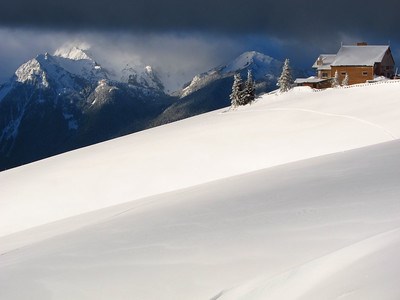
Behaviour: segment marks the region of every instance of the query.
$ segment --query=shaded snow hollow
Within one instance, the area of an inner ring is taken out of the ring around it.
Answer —
[[[288,93],[266,95],[253,105],[232,111],[224,109],[68,153],[15,169],[0,173],[0,298],[8,299],[212,299],[377,299],[379,294],[385,299],[398,299],[400,295],[396,280],[399,276],[400,225],[398,141],[342,153],[344,151],[394,140],[400,135],[400,81],[315,92],[306,88],[297,88]]]

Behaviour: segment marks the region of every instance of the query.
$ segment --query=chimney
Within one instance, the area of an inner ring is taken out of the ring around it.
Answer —
[[[366,46],[369,44],[366,42],[359,42],[358,41],[357,46]]]

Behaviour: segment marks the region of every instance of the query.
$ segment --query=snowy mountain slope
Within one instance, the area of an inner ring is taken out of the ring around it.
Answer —
[[[122,71],[121,81],[128,83],[135,86],[141,86],[159,91],[164,91],[164,86],[160,79],[158,74],[153,69],[151,66],[132,66],[128,64]]]
[[[110,76],[106,70],[102,68],[102,66],[97,63],[90,53],[86,50],[75,47],[69,48],[60,48],[55,51],[54,56],[60,66],[72,74],[88,79],[92,81],[98,81],[104,79],[108,79]]]
[[[268,80],[269,83],[275,85],[278,77],[282,70],[283,63],[267,55],[254,51],[248,51],[250,52],[245,52],[232,61],[225,65],[220,66],[202,74],[196,75],[187,87],[182,90],[181,98],[185,97],[199,90],[214,81],[227,77],[231,77],[236,72],[241,72],[243,76],[247,75],[247,70],[251,69],[255,80],[264,82]]]
[[[251,69],[253,76],[255,80],[260,80],[264,77],[272,77],[280,74],[282,70],[282,62],[269,56],[256,51],[249,51],[243,53],[234,60],[226,65],[221,67],[220,72],[227,74],[244,70]]]
[[[399,100],[400,80],[389,83],[373,84],[364,86],[315,92],[307,88],[297,88],[286,94],[280,95],[276,94],[266,95],[253,105],[233,111],[224,109],[138,133],[129,136],[62,155],[23,167],[0,173],[0,236],[9,234],[90,211],[219,179],[308,158],[352,149],[396,139],[400,135]],[[47,209],[38,210],[38,205]]]
[[[25,63],[18,68],[15,73],[15,81],[22,84],[27,84],[39,88],[49,88],[52,86],[55,88],[57,93],[61,93],[64,89],[75,90],[79,88],[76,81],[75,74],[70,72],[61,64],[59,62],[59,58],[51,56],[47,53],[41,54]],[[75,69],[76,73],[80,72],[81,63],[77,68],[71,68],[77,61],[73,61],[70,65],[69,69]],[[67,65],[69,64],[63,63]]]
[[[167,108],[155,121],[155,125],[159,125],[193,116],[228,106],[229,106],[231,101],[229,97],[232,91],[233,77],[235,73],[240,73],[244,81],[247,76],[248,70],[252,71],[253,77],[256,82],[256,93],[257,95],[277,89],[276,88],[277,78],[280,76],[283,63],[267,55],[254,51],[249,51],[242,54],[232,61],[224,65],[212,69],[207,72],[197,75],[193,79],[181,92],[180,99]],[[296,70],[292,70],[293,76],[298,77],[304,77],[304,72]]]
[[[398,257],[400,246],[399,164],[400,145],[399,140],[361,149],[311,159],[241,175],[120,205],[46,225],[0,239],[0,298],[13,300],[36,299],[164,299],[168,300],[193,299],[345,299],[398,299],[399,293],[397,281],[400,268]],[[119,197],[116,185],[112,196]],[[219,292],[236,286],[241,287],[225,292]]]

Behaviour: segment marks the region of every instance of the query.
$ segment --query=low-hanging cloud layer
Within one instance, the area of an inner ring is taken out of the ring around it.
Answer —
[[[275,40],[268,40],[264,36],[248,35],[243,36],[215,35],[197,32],[183,33],[133,33],[125,31],[70,31],[35,29],[0,28],[0,83],[7,80],[21,64],[41,53],[48,52],[52,54],[60,47],[70,47],[75,46],[89,50],[98,63],[112,72],[117,73],[123,69],[126,64],[137,66],[150,65],[163,75],[169,86],[170,91],[178,89],[186,82],[191,80],[194,75],[204,72],[218,65],[226,63],[244,51],[253,50],[268,53],[272,56],[277,57],[280,42]]]
[[[95,0],[70,0],[66,1],[42,0],[14,0],[3,2],[0,11],[0,83],[10,76],[20,64],[39,53],[52,52],[65,43],[83,42],[92,46],[91,50],[102,63],[113,68],[120,68],[122,63],[138,61],[158,67],[176,77],[179,85],[190,79],[193,75],[230,60],[242,52],[248,50],[255,50],[266,53],[279,59],[290,57],[295,65],[302,67],[309,67],[320,52],[337,52],[341,42],[352,43],[359,41],[366,41],[370,43],[385,44],[391,41],[395,60],[400,54],[395,45],[400,45],[400,37],[397,33],[397,13],[400,8],[400,1],[394,0],[345,0],[328,1],[314,0],[295,1],[291,0],[205,0],[201,1],[179,0]]]

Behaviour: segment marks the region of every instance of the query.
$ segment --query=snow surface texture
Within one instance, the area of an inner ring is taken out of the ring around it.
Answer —
[[[399,101],[400,83],[394,82],[334,89],[318,92],[305,88],[297,88],[288,93],[266,95],[253,105],[232,111],[220,110],[90,147],[32,164],[0,173],[0,299],[309,299],[398,299],[400,295],[396,278],[400,276],[400,262],[397,258],[400,249],[399,156],[399,141],[279,166],[286,163],[397,139],[400,134]]]
[[[137,201],[74,218],[1,239],[0,280],[0,298],[5,299],[191,299],[210,299],[224,289],[238,285],[241,287],[222,293],[221,299],[362,299],[398,299],[400,293],[398,286],[400,263],[397,258],[400,247],[400,214],[398,177],[400,173],[398,166],[400,144],[396,141],[382,146],[319,158],[256,172]]]

